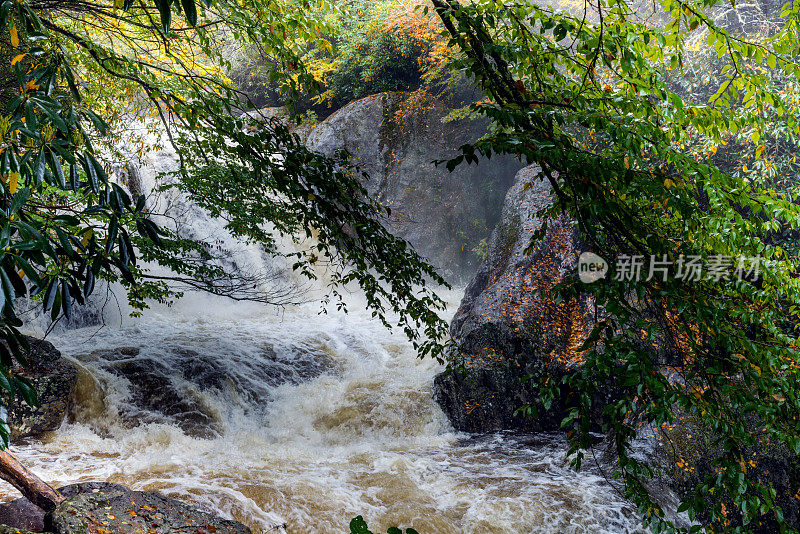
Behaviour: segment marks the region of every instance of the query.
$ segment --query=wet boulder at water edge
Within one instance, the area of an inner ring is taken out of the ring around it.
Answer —
[[[603,313],[590,297],[557,303],[539,293],[576,274],[578,256],[586,250],[569,216],[543,217],[536,214],[551,203],[552,194],[549,183],[535,179],[537,167],[529,167],[519,172],[514,186],[508,192],[500,220],[491,237],[488,258],[469,285],[451,325],[451,335],[458,349],[454,369],[436,376],[434,383],[435,398],[457,430],[479,433],[507,430],[533,433],[558,429],[575,393],[562,384],[559,399],[546,411],[539,401],[539,383],[548,380],[561,384],[562,378],[582,369],[579,349]],[[716,434],[691,414],[679,414],[672,426],[661,428],[641,428],[636,445],[646,463],[665,474],[651,483],[655,495],[666,500],[691,497],[697,484],[707,476],[715,476],[714,461],[724,453]],[[751,430],[760,442],[746,451],[744,460],[748,465],[747,478],[772,484],[778,493],[776,500],[790,524],[800,525],[800,456],[769,439],[754,421]],[[661,336],[648,348],[664,373],[670,374],[670,365],[676,362],[678,350]],[[602,409],[619,396],[613,384],[600,384],[593,404],[598,422]],[[600,446],[603,463],[612,470],[616,455],[610,444]],[[547,220],[547,232],[526,252],[534,232]],[[537,406],[537,415],[525,417],[516,412],[525,405]],[[742,524],[733,505],[729,502],[731,526]],[[772,525],[758,525],[759,532],[777,532]]]
[[[591,297],[556,303],[548,294],[541,294],[576,273],[577,260],[583,248],[572,220],[566,215],[555,217],[541,217],[536,214],[551,203],[552,193],[548,182],[534,179],[539,169],[532,165],[518,172],[514,184],[507,194],[500,219],[490,238],[487,258],[469,285],[451,325],[451,335],[457,346],[457,356],[453,370],[439,375],[435,378],[435,396],[456,429],[471,432],[483,432],[509,429],[532,432],[557,430],[573,393],[562,387],[562,396],[546,411],[539,400],[539,381],[550,380],[560,384],[563,377],[580,370],[581,362],[578,350],[594,327],[597,312]],[[600,411],[614,396],[613,387],[599,390],[594,404]],[[534,234],[547,219],[545,236],[527,251]],[[526,405],[535,406],[538,417],[525,417],[517,414],[517,410]],[[530,374],[533,380],[523,381]]]

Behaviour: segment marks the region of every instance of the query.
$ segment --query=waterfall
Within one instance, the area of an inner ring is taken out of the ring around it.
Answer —
[[[255,533],[282,532],[344,533],[351,518],[362,514],[377,533],[394,524],[413,525],[420,533],[612,533],[637,531],[636,512],[615,493],[599,471],[591,467],[577,474],[568,465],[565,442],[559,434],[523,437],[502,433],[482,437],[455,433],[432,397],[433,376],[442,369],[435,361],[419,360],[402,333],[388,331],[371,317],[359,295],[350,295],[349,315],[332,310],[323,315],[314,301],[277,308],[192,292],[172,305],[155,304],[139,318],[130,318],[123,302],[115,312],[97,310],[107,326],[59,329],[48,338],[80,369],[76,407],[60,429],[43,440],[16,446],[16,454],[34,471],[55,485],[87,480],[105,480],[163,493],[249,525]],[[169,215],[180,232],[218,247],[227,268],[240,272],[269,274],[268,279],[279,284],[301,284],[279,261],[267,256],[257,247],[236,242],[218,222],[177,193],[156,195],[155,175],[174,164],[174,155],[165,150],[142,162],[130,161],[120,179],[148,194],[148,206]],[[443,291],[452,315],[462,291]],[[3,498],[15,498],[12,488],[2,486]]]

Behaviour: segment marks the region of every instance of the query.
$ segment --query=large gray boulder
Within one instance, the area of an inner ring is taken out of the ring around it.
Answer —
[[[456,428],[463,431],[480,432],[508,429],[538,431],[558,429],[565,409],[571,403],[571,392],[564,390],[549,411],[538,401],[539,384],[546,382],[559,385],[564,376],[580,368],[581,358],[578,350],[593,328],[596,311],[591,297],[556,302],[549,292],[556,284],[576,275],[577,258],[586,247],[580,242],[574,222],[565,214],[555,217],[539,216],[538,212],[551,204],[552,194],[549,182],[535,179],[539,169],[533,166],[520,171],[506,197],[500,221],[492,234],[489,244],[489,256],[469,285],[451,325],[451,335],[457,346],[457,359],[453,368],[435,378],[436,398]],[[537,417],[524,417],[515,413],[525,405],[536,407]],[[546,234],[528,250],[533,236],[546,220]],[[598,407],[602,407],[613,392],[604,390],[596,400]]]
[[[370,177],[365,184],[369,192],[391,211],[386,220],[387,227],[396,235],[405,239],[450,281],[466,281],[474,272],[480,261],[473,250],[487,237],[497,220],[502,199],[521,165],[515,158],[495,156],[476,165],[462,164],[451,173],[442,165],[436,166],[433,162],[456,157],[460,146],[475,141],[487,133],[487,121],[462,119],[446,122],[441,121],[449,111],[442,103],[434,103],[422,110],[410,104],[408,93],[398,93],[374,95],[351,103],[330,116],[312,130],[306,142],[310,149],[331,156],[344,147],[352,154],[352,162]]]
[[[11,439],[16,440],[28,437],[36,437],[46,432],[55,430],[59,428],[70,409],[77,378],[77,369],[62,357],[59,351],[50,343],[44,340],[28,337],[31,349],[28,355],[29,367],[14,366],[14,373],[27,378],[32,382],[40,401],[40,406],[35,408],[28,405],[18,396],[8,401],[8,422],[11,429]]]

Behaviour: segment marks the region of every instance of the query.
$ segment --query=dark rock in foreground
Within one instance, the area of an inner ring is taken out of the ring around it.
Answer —
[[[42,532],[44,529],[44,511],[25,498],[20,498],[12,501],[0,504],[0,523],[4,528],[15,529],[25,529],[25,531]],[[0,534],[6,531],[0,530]]]
[[[12,501],[0,504],[0,527],[15,529],[24,529],[25,531],[40,532],[44,531],[45,511],[32,503],[26,498],[20,498]],[[81,493],[121,491],[129,491],[123,486],[118,484],[102,482],[89,482],[68,485],[57,489],[64,497],[71,497]],[[0,529],[0,534],[4,534],[4,530]]]
[[[696,414],[679,411],[674,423],[645,432],[643,437],[650,442],[648,460],[651,465],[660,469],[666,474],[669,486],[681,499],[690,498],[695,494],[695,489],[707,476],[716,477],[719,471],[714,462],[726,454],[720,442],[721,436],[707,425],[703,424]],[[776,491],[775,500],[789,525],[800,526],[800,456],[781,443],[771,440],[752,417],[745,416],[751,433],[757,437],[757,444],[743,449],[742,460],[746,465],[746,478],[749,484],[770,483]],[[741,513],[737,506],[727,497],[722,501],[728,511],[727,518],[732,528],[742,525]],[[780,531],[774,517],[770,516],[749,525],[756,532],[771,533]],[[752,487],[749,493],[751,497],[759,495]],[[715,497],[711,496],[710,501],[715,503]],[[707,516],[699,520],[708,520]]]
[[[71,407],[73,389],[77,381],[77,370],[72,364],[65,360],[52,344],[44,340],[28,337],[31,347],[28,357],[30,365],[25,368],[15,367],[14,372],[31,380],[37,392],[41,405],[37,408],[29,407],[20,397],[15,397],[8,405],[8,422],[11,429],[11,439],[16,440],[21,438],[38,436],[45,432],[57,430]]]
[[[194,534],[250,534],[250,530],[238,522],[222,519],[211,514],[199,511],[183,503],[165,497],[155,492],[123,491],[99,492],[93,493],[82,493],[67,499],[47,516],[46,527],[55,534],[81,534],[85,533],[110,534],[162,534],[182,532]]]
[[[506,197],[501,218],[490,239],[488,258],[468,287],[451,325],[451,334],[458,347],[458,357],[454,371],[435,377],[435,392],[437,400],[457,429],[472,432],[484,432],[505,429],[541,431],[558,429],[566,407],[571,403],[571,393],[563,388],[560,397],[548,411],[544,409],[538,399],[541,382],[560,383],[563,377],[580,369],[581,359],[578,349],[592,330],[595,318],[594,301],[588,297],[557,303],[545,292],[576,273],[577,260],[582,250],[575,226],[569,216],[541,217],[536,213],[550,205],[552,195],[549,183],[536,179],[538,168],[531,166],[520,171]],[[546,220],[548,228],[543,238],[527,251],[533,236]],[[595,404],[600,411],[614,392],[601,389]],[[514,412],[526,405],[537,407],[538,417],[524,417]],[[531,380],[522,380],[530,374]]]
[[[46,531],[53,534],[172,534],[180,532],[195,534],[250,534],[251,530],[237,522],[220,518],[154,492],[131,491],[116,483],[88,482],[66,486],[59,490],[67,499],[48,515],[24,498],[0,505],[0,534],[15,533],[24,534]]]
[[[31,532],[26,530],[8,526],[6,525],[0,525],[0,534],[34,534]]]

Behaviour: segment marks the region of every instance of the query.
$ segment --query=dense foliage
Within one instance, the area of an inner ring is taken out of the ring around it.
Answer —
[[[437,16],[422,11],[423,3],[405,0],[354,0],[335,4],[316,14],[322,19],[323,41],[308,44],[302,56],[303,64],[321,86],[321,90],[301,94],[298,103],[303,110],[311,109],[320,117],[326,116],[353,100],[387,91],[420,91],[433,94],[454,90],[462,80],[455,72],[447,68],[454,51],[442,37],[442,28]],[[236,53],[225,52],[232,57],[232,78],[261,106],[277,106],[285,104],[286,94],[279,91],[279,77],[275,76],[274,62],[264,51],[254,48],[246,50],[239,48]]]
[[[321,57],[310,64],[321,73],[327,89],[321,97],[330,100],[330,105],[335,109],[352,100],[381,92],[401,90],[410,91],[418,89],[423,83],[423,78],[432,66],[430,62],[436,53],[442,53],[445,44],[439,39],[439,28],[432,17],[422,15],[413,5],[406,2],[391,1],[378,3],[358,2],[348,6],[349,16],[337,21],[333,55]]]
[[[475,160],[476,154],[512,153],[538,164],[558,197],[551,211],[569,210],[591,248],[613,262],[621,254],[668,259],[761,257],[760,276],[739,280],[731,263],[716,276],[690,280],[673,277],[629,278],[561,287],[562,298],[589,291],[604,313],[584,346],[582,374],[571,379],[582,400],[566,419],[578,466],[592,441],[591,398],[604,383],[614,383],[622,393],[600,422],[613,439],[625,492],[656,530],[672,529],[671,514],[652,498],[648,482],[656,473],[631,450],[642,428],[665,428],[685,413],[701,422],[724,453],[678,509],[698,523],[689,530],[798,529],[787,523],[773,487],[747,467],[746,452],[769,441],[800,455],[797,316],[800,303],[796,240],[800,228],[795,153],[800,124],[796,93],[799,6],[762,6],[759,22],[746,21],[721,3],[707,0],[666,0],[640,11],[620,0],[555,9],[526,2],[432,0],[434,8],[460,57],[447,50],[427,12],[394,10],[395,4],[364,4],[365,15],[356,21],[341,19],[348,6],[283,2],[197,4],[193,1],[67,3],[6,0],[0,3],[0,103],[0,245],[0,388],[36,402],[29,384],[11,371],[14,358],[24,363],[25,339],[18,333],[17,298],[36,298],[54,320],[91,295],[97,279],[120,280],[139,307],[172,291],[136,258],[169,266],[193,286],[235,297],[237,289],[202,244],[156,226],[143,198],[134,198],[108,177],[115,151],[105,132],[118,132],[133,119],[161,119],[181,163],[170,184],[224,221],[231,233],[277,255],[279,234],[310,243],[290,253],[297,269],[312,279],[327,267],[333,300],[347,283],[358,285],[383,323],[398,323],[422,353],[441,357],[445,324],[435,315],[442,303],[424,284],[443,281],[418,255],[380,226],[380,206],[367,198],[357,174],[345,164],[307,151],[286,126],[276,121],[258,125],[239,118],[245,98],[226,78],[231,46],[257,50],[282,101],[330,90],[327,97],[345,100],[371,92],[441,80],[441,66],[449,60],[479,82],[488,99],[474,110],[494,120],[495,130],[450,164]],[[677,349],[669,362],[643,347],[642,338]],[[0,437],[7,443],[8,427],[0,423]]]
[[[492,101],[477,107],[498,125],[492,136],[469,147],[451,165],[495,152],[518,154],[541,167],[539,178],[549,181],[556,195],[553,212],[565,209],[576,218],[580,233],[613,267],[622,254],[673,262],[696,256],[705,266],[724,260],[717,276],[703,275],[697,280],[668,276],[639,277],[612,275],[608,280],[591,285],[576,283],[560,288],[562,299],[586,291],[595,297],[600,318],[582,349],[584,365],[570,385],[580,392],[579,404],[564,421],[579,466],[592,441],[590,430],[598,423],[610,434],[620,464],[616,476],[645,519],[657,531],[673,529],[673,510],[665,510],[651,496],[649,481],[660,473],[632,451],[641,430],[666,429],[682,414],[699,420],[722,453],[679,507],[695,523],[689,531],[797,531],[798,525],[787,522],[772,483],[749,465],[748,451],[771,444],[800,455],[800,376],[798,372],[797,310],[800,303],[795,246],[783,246],[800,225],[793,148],[800,124],[794,88],[800,70],[797,33],[800,12],[794,3],[763,13],[762,24],[745,24],[725,2],[664,0],[651,7],[614,0],[582,4],[571,12],[524,1],[501,3],[480,0],[462,5],[452,0],[432,0],[455,45],[467,54],[460,65],[479,80]],[[605,409],[602,422],[589,420],[593,392],[612,384],[621,391],[621,398]],[[736,277],[739,258],[761,257],[759,276]],[[671,346],[676,354],[665,361],[651,346]],[[558,395],[558,384],[551,384],[545,395]]]

